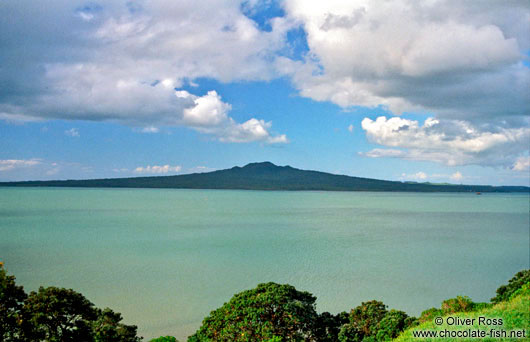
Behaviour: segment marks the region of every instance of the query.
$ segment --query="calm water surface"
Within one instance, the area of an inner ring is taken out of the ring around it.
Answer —
[[[28,188],[0,188],[0,258],[28,291],[37,289],[39,285],[68,287],[79,291],[99,307],[109,307],[124,314],[126,323],[138,325],[140,334],[147,338],[171,334],[182,340],[198,328],[203,318],[238,292],[268,281],[291,284],[317,296],[317,310],[335,313],[352,308],[367,300],[378,299],[391,307],[416,315],[450,297],[466,294],[476,301],[486,301],[493,296],[496,288],[507,281],[516,271],[529,267],[529,194],[441,194],[342,192],[285,192],[198,190]]]

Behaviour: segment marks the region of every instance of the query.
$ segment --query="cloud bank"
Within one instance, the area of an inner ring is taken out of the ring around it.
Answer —
[[[520,155],[529,149],[530,70],[527,63],[530,46],[530,4],[526,1],[487,2],[437,1],[418,2],[411,0],[370,1],[366,0],[311,2],[300,0],[289,0],[284,3],[288,15],[302,26],[307,34],[309,51],[304,61],[293,61],[286,58],[278,60],[278,66],[286,74],[290,76],[301,95],[319,101],[330,101],[344,108],[366,107],[383,109],[396,116],[406,112],[426,113],[435,118],[427,120],[423,127],[409,120],[394,118],[362,121],[369,141],[395,149],[376,149],[364,154],[370,157],[391,157],[439,162],[448,165],[478,164],[483,165],[512,166]]]
[[[268,143],[287,143],[285,135],[274,136],[270,135],[271,123],[254,118],[239,124],[226,115],[231,105],[222,102],[215,91],[202,96],[176,96],[175,90],[199,77],[213,78],[222,82],[271,80],[276,74],[274,65],[270,62],[284,45],[285,34],[290,27],[284,19],[273,19],[271,32],[261,31],[256,23],[243,14],[239,2],[204,1],[200,7],[191,2],[160,1],[95,2],[56,0],[44,5],[28,1],[9,1],[0,4],[1,60],[0,77],[3,81],[0,97],[0,118],[7,120],[31,120],[48,119],[110,121],[139,128],[143,132],[156,133],[161,126],[187,126],[213,135],[222,141],[231,142],[264,141]]]
[[[26,0],[7,0],[0,3],[0,119],[21,121],[56,119],[118,122],[146,133],[158,133],[161,127],[184,126],[211,136],[220,141],[238,143],[258,141],[271,144],[289,142],[286,134],[273,134],[271,122],[250,116],[241,123],[229,116],[231,108],[213,88],[205,94],[193,94],[181,89],[187,85],[194,87],[198,78],[210,78],[224,83],[263,81],[287,77],[301,96],[320,101],[329,101],[349,110],[359,107],[378,108],[391,118],[363,120],[363,129],[371,142],[380,146],[363,154],[368,157],[388,157],[431,161],[448,165],[478,165],[506,167],[516,171],[525,170],[530,120],[530,70],[528,66],[530,46],[530,4],[526,1],[391,0],[387,1],[351,0],[308,1],[285,0],[280,3],[285,13],[268,19],[265,26],[252,18],[266,7],[267,1],[229,1],[207,0],[201,2],[161,0],[104,1],[56,0],[42,3]],[[297,29],[303,30],[308,50],[299,58],[292,57],[295,43],[289,40],[289,33]],[[431,116],[423,125],[397,116],[410,112]]]

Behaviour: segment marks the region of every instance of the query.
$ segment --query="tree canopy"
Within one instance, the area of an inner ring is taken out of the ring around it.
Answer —
[[[120,323],[122,319],[121,314],[114,312],[110,309],[99,309],[81,294],[71,289],[52,287],[40,287],[38,291],[34,291],[27,295],[21,286],[15,285],[15,278],[8,275],[0,264],[0,336],[2,341],[9,342],[35,341],[58,342],[138,342],[142,339],[136,336],[137,327]]]
[[[208,341],[268,341],[273,339],[287,341],[312,341],[314,333],[314,324],[318,316],[315,310],[315,303],[316,297],[307,292],[297,291],[292,285],[282,285],[271,282],[264,284],[259,284],[255,289],[244,291],[233,296],[231,300],[205,318],[202,325],[196,333],[187,340],[191,342]]]
[[[16,341],[22,335],[21,326],[21,320],[20,313],[27,296],[22,286],[17,286],[15,282],[15,276],[8,276],[2,265],[0,265],[0,340],[5,342]]]

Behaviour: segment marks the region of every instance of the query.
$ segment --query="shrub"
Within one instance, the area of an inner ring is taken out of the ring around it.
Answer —
[[[455,298],[449,299],[442,302],[442,307],[441,305],[442,313],[445,315],[460,312],[468,312],[474,310],[475,304],[469,297],[465,296],[458,296]]]
[[[420,316],[418,320],[419,323],[431,322],[433,321],[435,317],[443,316],[443,314],[442,310],[435,308],[430,308],[430,309],[423,311]]]
[[[390,340],[397,337],[407,326],[407,320],[408,316],[405,312],[396,310],[390,310],[382,319],[379,323],[376,338],[377,341],[385,341]]]
[[[178,341],[175,337],[169,336],[160,336],[160,337],[152,339],[148,342],[178,342]]]
[[[516,274],[512,279],[510,279],[508,284],[500,286],[496,291],[497,295],[490,300],[494,303],[498,303],[502,301],[506,301],[510,299],[510,296],[524,285],[530,282],[530,270],[522,270]]]

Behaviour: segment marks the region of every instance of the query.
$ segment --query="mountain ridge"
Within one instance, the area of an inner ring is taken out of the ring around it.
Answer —
[[[223,189],[246,190],[313,190],[336,191],[394,191],[417,192],[530,192],[530,188],[523,186],[502,186],[417,183],[382,180],[334,174],[318,171],[297,169],[288,165],[284,166],[278,166],[268,161],[251,163],[242,167],[236,166],[229,169],[218,170],[209,172],[166,176],[153,176],[75,180],[0,182],[0,186],[19,187],[102,187],[125,188],[172,188],[195,189]]]

